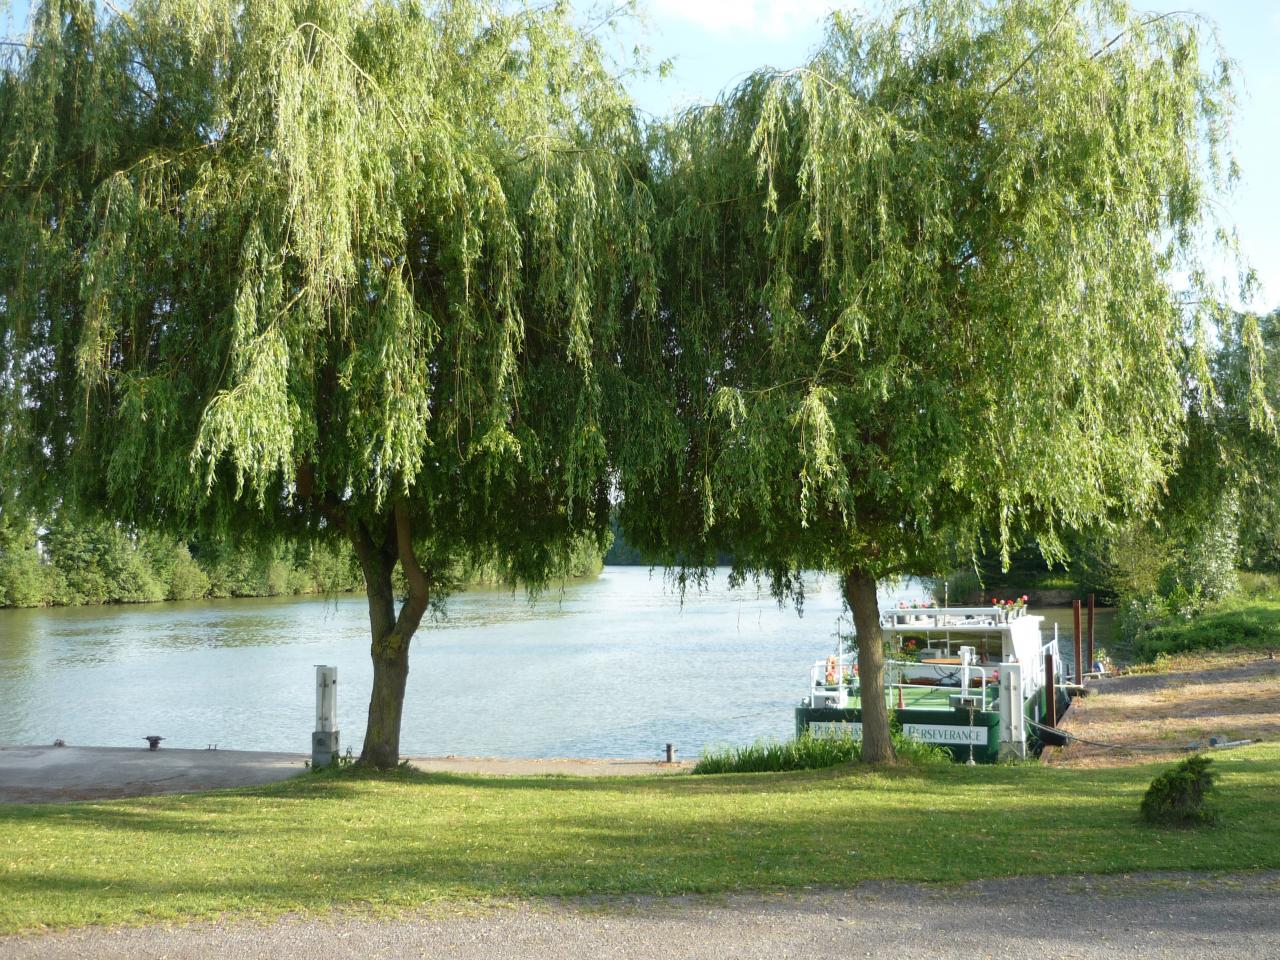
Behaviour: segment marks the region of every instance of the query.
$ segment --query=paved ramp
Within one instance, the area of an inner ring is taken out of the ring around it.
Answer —
[[[297,754],[220,750],[161,749],[152,752],[144,745],[137,748],[88,747],[0,747],[0,802],[49,802],[128,797],[249,786],[285,779],[302,771],[307,757]]]

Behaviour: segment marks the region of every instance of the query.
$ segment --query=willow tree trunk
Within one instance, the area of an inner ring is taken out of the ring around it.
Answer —
[[[861,755],[864,762],[879,763],[893,762],[894,757],[884,687],[885,656],[875,579],[860,570],[847,571],[844,580],[844,595],[853,617],[857,643],[862,735]]]
[[[402,636],[397,629],[391,564],[385,563],[371,575],[366,570],[366,583],[372,639],[371,648],[373,679],[365,737],[360,758],[362,763],[381,769],[388,769],[398,764],[400,731],[408,671],[409,637]]]
[[[373,678],[365,737],[359,762],[380,769],[391,769],[399,763],[399,743],[408,672],[409,646],[428,605],[429,595],[428,579],[414,555],[407,512],[397,506],[394,516],[387,521],[388,532],[382,541],[375,540],[366,528],[357,523],[352,528],[352,539],[365,578],[372,638],[371,647]],[[392,575],[398,560],[404,570],[409,592],[397,615]]]

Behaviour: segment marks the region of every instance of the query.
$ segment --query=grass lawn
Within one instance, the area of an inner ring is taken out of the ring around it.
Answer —
[[[1280,650],[1280,602],[1274,599],[1232,598],[1189,620],[1164,624],[1146,631],[1139,639],[1136,652],[1142,659],[1151,659],[1161,654],[1175,654],[1194,651],[1252,650],[1257,651]]]
[[[266,915],[347,906],[374,911],[413,907],[437,901],[552,895],[703,892],[847,884],[874,878],[944,882],[1025,873],[1280,868],[1280,744],[1263,744],[1217,755],[1224,809],[1222,826],[1198,832],[1161,831],[1139,825],[1136,812],[1143,790],[1161,766],[1066,770],[1033,766],[858,769],[777,774],[580,779],[401,774],[378,776],[311,776],[251,790],[90,803],[0,806],[0,931],[233,915]]]

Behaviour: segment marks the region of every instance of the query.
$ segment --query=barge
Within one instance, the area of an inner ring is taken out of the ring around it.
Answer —
[[[888,654],[883,695],[893,716],[905,735],[944,747],[959,762],[992,763],[1004,757],[1025,757],[1039,748],[1036,725],[1042,723],[1049,708],[1048,698],[1060,697],[1058,679],[1061,669],[1056,625],[1051,638],[1043,636],[1043,617],[1029,614],[1022,601],[1007,601],[988,607],[899,607],[882,615],[881,624]],[[844,652],[812,665],[809,694],[795,710],[796,734],[861,736],[861,695],[855,653]]]

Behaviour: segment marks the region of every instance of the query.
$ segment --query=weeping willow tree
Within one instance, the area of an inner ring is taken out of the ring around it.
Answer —
[[[125,523],[268,537],[344,537],[353,545],[367,584],[374,674],[362,761],[383,768],[397,763],[410,640],[458,561],[496,559],[511,576],[537,586],[584,536],[606,537],[605,402],[597,367],[612,352],[623,316],[653,308],[655,293],[643,144],[629,102],[604,65],[598,47],[558,5],[514,10],[466,0],[353,3],[348,0],[136,0],[126,11],[97,15],[92,0],[45,0],[34,8],[28,42],[12,47],[0,78],[0,367],[6,475],[29,498],[78,505]],[[397,566],[408,588],[400,605],[392,582]]]
[[[875,585],[889,577],[936,572],[956,546],[1037,541],[1050,556],[1059,551],[1058,534],[1145,509],[1170,471],[1183,422],[1182,372],[1202,365],[1211,320],[1169,285],[1176,271],[1203,285],[1201,258],[1213,195],[1233,178],[1223,145],[1231,104],[1231,78],[1198,21],[1181,16],[1145,17],[1112,0],[921,0],[875,20],[836,14],[817,53],[799,69],[758,71],[715,103],[683,114],[658,135],[657,156],[662,288],[657,324],[629,330],[622,373],[633,415],[619,426],[623,529],[631,543],[694,569],[727,548],[741,573],[765,574],[785,593],[803,568],[838,571],[854,623],[863,696],[864,757],[879,762],[893,757],[882,685],[884,656]]]

